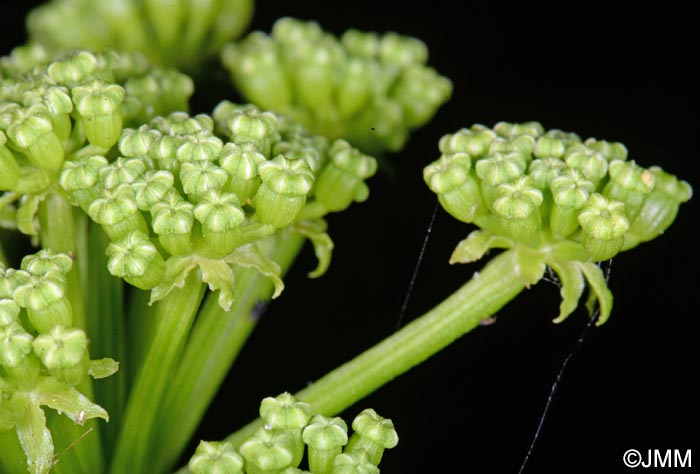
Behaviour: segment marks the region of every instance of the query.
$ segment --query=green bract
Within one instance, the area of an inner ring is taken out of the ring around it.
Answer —
[[[450,81],[425,65],[428,55],[426,46],[419,40],[390,33],[382,35],[349,30],[339,40],[324,31],[316,23],[284,18],[275,23],[270,36],[255,31],[239,43],[230,43],[223,49],[222,60],[246,98],[259,106],[290,116],[313,131],[333,139],[342,137],[359,148],[371,152],[399,150],[407,140],[410,130],[424,125],[450,96],[452,88]]]
[[[601,306],[600,324],[606,321],[610,313],[612,298],[600,270],[593,262],[610,259],[622,250],[627,250],[662,233],[671,223],[681,203],[687,201],[692,193],[690,186],[657,168],[646,169],[627,159],[627,150],[622,144],[590,139],[582,142],[577,135],[556,130],[545,131],[538,122],[514,124],[502,122],[490,130],[479,124],[444,137],[440,141],[441,158],[424,169],[425,181],[449,213],[463,222],[474,223],[481,228],[459,244],[452,257],[452,262],[467,262],[479,259],[491,248],[506,248],[515,251],[513,271],[525,285],[535,284],[542,276],[547,265],[561,277],[563,302],[558,322],[573,311],[581,294],[585,276]]]
[[[208,57],[216,54],[224,43],[238,36],[248,24],[252,15],[253,0],[227,0],[191,2],[184,0],[54,0],[32,11],[26,21],[31,41],[40,43],[52,51],[76,48],[89,48],[99,50],[113,48],[144,53],[153,63],[193,68]]]

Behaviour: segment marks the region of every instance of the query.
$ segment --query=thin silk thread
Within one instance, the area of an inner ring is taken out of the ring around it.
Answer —
[[[597,320],[599,315],[599,306],[594,312],[589,321],[583,329],[574,346],[564,360],[552,385],[536,430],[527,452],[518,470],[518,474],[523,473],[539,438],[553,401],[554,396],[558,389],[564,373],[569,363],[573,357],[581,347],[587,334]],[[606,283],[609,282],[612,264],[612,259],[607,262],[606,268],[604,270]]]
[[[436,201],[428,227],[415,265],[403,303],[396,322],[395,330],[397,330],[401,327],[416,280],[417,275],[423,260],[425,252],[432,230],[437,213],[438,207],[439,206],[438,201]]]

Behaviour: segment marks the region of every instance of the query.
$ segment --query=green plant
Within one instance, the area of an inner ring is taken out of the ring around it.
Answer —
[[[145,292],[128,288],[128,331],[136,337],[125,346],[109,324],[85,325],[104,334],[88,334],[93,346],[122,361],[122,369],[101,387],[103,400],[112,397],[112,422],[103,430],[107,456],[116,440],[115,471],[146,469],[161,471],[171,464],[257,321],[247,318],[274,290],[251,266],[280,285],[277,275],[291,264],[304,236],[312,239],[320,262],[318,274],[326,268],[331,245],[320,218],[368,195],[363,180],[374,173],[374,161],[341,141],[332,146],[308,135],[291,122],[253,108],[223,103],[209,117],[167,113],[185,108],[184,99],[172,106],[165,102],[171,95],[153,75],[137,80],[147,69],[116,74],[124,60],[85,52],[71,56],[53,68],[55,76],[68,67],[68,80],[52,77],[50,68],[31,72],[39,77],[50,77],[51,93],[40,87],[42,80],[21,76],[34,66],[56,62],[38,46],[29,46],[4,63],[3,79],[32,85],[29,94],[21,87],[5,91],[7,100],[21,107],[6,107],[6,202],[17,202],[16,214],[6,205],[5,222],[15,222],[25,234],[35,232],[34,242],[61,251],[74,251],[71,239],[80,242],[89,264],[67,276],[93,290],[72,292],[78,318],[89,319],[91,311],[117,315],[121,312],[123,288],[106,274],[105,268],[134,287],[150,291],[156,310],[147,310]],[[571,143],[563,144],[564,153],[557,157],[552,145],[544,151],[520,149],[532,134],[533,147],[542,140],[535,126],[514,132],[501,126],[495,131],[503,135],[486,159],[472,149],[446,148],[435,179],[428,177],[444,205],[463,220],[473,220],[496,236],[476,234],[462,250],[461,259],[471,258],[490,245],[513,247],[494,265],[515,278],[509,286],[497,270],[485,271],[483,285],[501,292],[491,306],[476,307],[468,326],[489,315],[514,293],[540,277],[545,264],[568,271],[565,313],[575,307],[581,274],[586,274],[606,310],[609,296],[591,262],[617,252],[620,238],[596,233],[594,224],[561,219],[577,232],[572,241],[561,228],[555,246],[577,248],[545,252],[526,208],[550,207],[546,167],[534,170],[513,189],[499,188],[480,162],[504,161],[520,174],[537,158],[564,157]],[[384,93],[408,90],[409,98],[399,97],[389,117],[368,112],[366,120],[399,124],[381,141],[339,131],[344,126],[328,126],[334,108],[313,103],[323,92],[324,81],[299,93],[294,110],[283,111],[321,132],[347,137],[366,150],[400,148],[412,126],[410,88],[394,85],[371,100],[387,105]],[[444,332],[447,338],[435,346],[417,341],[416,350],[407,359],[399,350],[394,360],[381,350],[375,355],[385,363],[398,362],[391,370],[370,381],[353,380],[357,393],[344,389],[347,378],[332,375],[305,390],[316,411],[331,415],[463,333],[464,325]],[[613,230],[624,234],[621,246],[634,246],[634,215],[643,198],[632,199],[622,215],[615,209]],[[312,42],[338,49],[337,44],[313,25],[298,25],[287,19],[288,32],[311,30]],[[478,192],[456,198],[448,196],[461,175],[478,181]],[[429,117],[450,92],[445,80],[433,75],[437,99],[421,110]],[[585,186],[605,193],[625,164],[597,183]],[[639,194],[651,190],[650,177],[632,166],[627,175],[639,175]],[[212,290],[193,323],[204,285],[193,274],[201,274]],[[125,388],[132,385],[134,394],[125,418],[119,416]],[[412,325],[389,340],[399,340],[414,328],[439,329],[429,321]],[[82,441],[64,452],[67,457],[91,449]],[[119,421],[144,428],[135,435],[119,430]],[[307,107],[319,106],[323,121],[308,120]],[[444,324],[461,319],[457,310],[437,316]],[[516,150],[524,155],[508,161],[491,154]],[[79,435],[69,433],[56,447],[65,447]],[[173,384],[164,389],[169,366],[174,367]],[[182,406],[190,408],[182,418],[168,417]],[[462,210],[454,202],[470,198],[477,200]],[[8,129],[25,116],[26,130]],[[506,195],[506,191],[530,199],[524,204]],[[497,133],[474,129],[486,141]],[[188,96],[187,78],[175,89]],[[112,104],[107,111],[95,105],[106,98]],[[76,221],[76,232],[64,232],[70,219]],[[194,324],[186,349],[182,347],[190,325]],[[115,143],[122,119],[127,129]],[[184,317],[177,322],[168,316],[175,310]],[[34,95],[43,102],[30,112]],[[97,79],[105,82],[87,88],[85,83]],[[283,73],[294,78],[298,71],[293,67]],[[388,120],[405,113],[406,122]],[[544,182],[532,185],[541,170]],[[129,103],[139,111],[130,119]],[[410,45],[420,52],[420,44],[403,39]],[[83,211],[67,208],[66,202],[79,206]],[[633,231],[623,232],[625,218]],[[87,466],[99,466],[99,461],[89,459]],[[367,43],[377,42],[377,37],[365,36]],[[676,184],[678,192],[688,191],[683,184]],[[385,112],[381,106],[366,109]]]

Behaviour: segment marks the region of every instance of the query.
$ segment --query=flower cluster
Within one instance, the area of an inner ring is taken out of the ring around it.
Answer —
[[[87,336],[83,330],[73,327],[72,308],[67,296],[67,275],[72,266],[72,260],[66,255],[43,250],[35,254],[24,257],[19,270],[0,267],[0,432],[15,429],[26,456],[29,472],[46,473],[53,461],[54,448],[43,407],[48,407],[65,415],[80,426],[87,420],[98,417],[108,420],[107,411],[92,402],[77,389],[85,377],[101,378],[109,376],[117,370],[117,363],[111,359],[89,360]]]
[[[391,420],[380,417],[373,409],[365,409],[352,422],[353,434],[348,437],[348,427],[341,418],[329,418],[319,414],[312,415],[312,408],[309,404],[296,400],[291,394],[285,393],[275,398],[266,398],[261,402],[260,415],[266,425],[244,441],[238,450],[229,442],[201,442],[189,463],[190,470],[196,474],[217,472],[223,474],[265,474],[269,473],[290,474],[379,474],[378,466],[385,450],[395,447],[398,443],[398,437]],[[308,471],[302,471],[299,466],[307,450]]]
[[[8,191],[2,199],[3,213],[14,212],[13,201],[19,201],[16,212],[16,224],[23,233],[33,235],[38,233],[35,217],[41,204],[55,189],[58,174],[64,162],[86,154],[106,154],[117,141],[124,126],[148,120],[158,114],[187,109],[187,101],[193,90],[192,80],[175,69],[152,68],[142,55],[107,51],[95,54],[80,50],[52,60],[42,46],[17,47],[10,55],[0,60],[0,190]]]
[[[218,0],[202,2],[190,2],[182,0],[54,0],[33,10],[28,17],[27,26],[31,41],[44,45],[53,51],[74,48],[88,48],[98,50],[117,48],[124,51],[137,51],[143,53],[154,63],[190,68],[201,63],[203,59],[216,55],[223,44],[241,34],[251,19],[253,8],[253,0]],[[81,21],[75,22],[75,16],[81,16]]]
[[[270,36],[260,32],[254,32],[240,42],[226,45],[222,52],[222,61],[229,70],[233,80],[248,100],[264,108],[288,115],[315,132],[331,138],[342,137],[361,149],[371,152],[400,149],[406,141],[410,130],[426,123],[449,97],[452,89],[450,81],[425,65],[428,57],[427,47],[420,40],[391,33],[381,35],[349,29],[339,40],[324,31],[316,23],[284,18],[275,23]]]
[[[577,135],[556,130],[545,131],[537,122],[514,124],[501,122],[492,129],[477,125],[443,137],[439,145],[442,156],[424,169],[425,181],[447,211],[461,221],[475,224],[481,228],[459,244],[452,257],[452,262],[467,262],[477,260],[491,248],[510,248],[518,250],[514,270],[526,285],[537,283],[549,265],[561,279],[563,300],[559,322],[574,310],[584,288],[584,276],[601,306],[600,323],[604,322],[610,313],[612,298],[600,270],[593,262],[610,259],[618,253],[657,237],[673,222],[680,204],[692,197],[692,187],[658,167],[644,168],[627,159],[627,150],[623,144],[589,138],[583,142]]]
[[[151,301],[160,300],[177,287],[182,287],[187,276],[197,267],[212,290],[220,290],[219,304],[226,309],[231,306],[234,283],[231,265],[255,268],[274,281],[277,295],[283,288],[278,265],[264,255],[267,238],[283,232],[297,232],[311,239],[320,258],[318,274],[322,273],[329,262],[332,243],[325,232],[325,222],[321,219],[327,212],[343,210],[354,201],[363,201],[369,194],[364,180],[376,171],[376,161],[339,140],[331,145],[323,138],[311,136],[300,127],[254,107],[223,102],[213,111],[213,117],[175,112],[166,117],[158,117],[138,128],[124,130],[118,141],[118,155],[111,161],[99,154],[84,154],[63,164],[59,182],[75,205],[79,205],[109,236],[111,243],[107,249],[109,272],[142,289],[153,289]]]

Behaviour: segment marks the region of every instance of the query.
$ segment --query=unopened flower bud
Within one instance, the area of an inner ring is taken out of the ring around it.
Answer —
[[[613,200],[609,200],[599,194],[592,194],[580,213],[578,219],[583,231],[582,237],[585,250],[595,262],[611,258],[621,250],[624,243],[624,235],[629,228],[629,221],[626,214],[624,203]]]
[[[143,290],[151,289],[161,283],[165,274],[165,263],[161,255],[145,234],[137,230],[130,233],[123,238],[108,245],[106,252],[108,259],[107,268],[112,275],[122,278],[128,283]]]
[[[458,152],[442,156],[439,160],[425,167],[423,174],[424,180],[431,190],[437,194],[440,202],[446,211],[458,219],[468,223],[473,221],[482,204],[481,194],[478,183],[470,173],[471,161],[469,155],[463,152]]]
[[[259,171],[262,182],[254,198],[257,216],[260,222],[279,228],[292,223],[299,215],[305,204],[307,195],[313,185],[314,177],[307,163],[302,160],[291,160],[279,154],[275,159],[259,164]]]
[[[113,146],[118,140],[122,130],[123,113],[122,106],[125,95],[124,89],[116,84],[111,84],[97,79],[91,82],[75,87],[71,91],[76,108],[82,119],[88,141],[92,144],[107,148]]]
[[[321,415],[315,415],[304,429],[302,435],[303,442],[308,446],[308,455],[309,469],[316,474],[333,474],[333,467],[336,456],[340,454],[343,448],[348,442],[347,425],[341,418],[328,418]]]
[[[352,426],[354,432],[349,441],[345,451],[349,453],[360,451],[365,451],[368,455],[370,462],[376,466],[381,460],[384,450],[395,447],[398,443],[398,435],[391,420],[381,417],[373,409],[366,409],[359,414],[353,421]]]
[[[188,465],[189,470],[196,474],[243,474],[244,460],[231,443],[221,442],[212,442],[200,441],[198,446]]]
[[[36,337],[32,344],[34,352],[48,370],[50,374],[72,386],[79,384],[88,372],[87,337],[82,329],[70,328],[60,325],[56,325],[51,330]]]
[[[373,175],[376,171],[377,164],[375,159],[362,153],[358,150],[353,148],[343,140],[337,140],[330,151],[331,160],[322,171],[315,184],[315,197],[329,211],[335,212],[346,209],[353,201],[362,202],[368,198],[369,190],[364,180]]]
[[[245,215],[235,194],[221,193],[212,191],[202,196],[201,201],[194,207],[194,217],[202,224],[202,236],[207,249],[217,255],[225,255],[233,251],[238,244],[238,228],[244,219]]]

